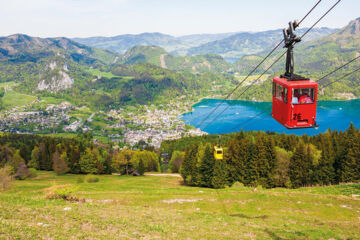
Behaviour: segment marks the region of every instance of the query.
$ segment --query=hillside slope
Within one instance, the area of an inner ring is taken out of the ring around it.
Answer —
[[[328,36],[296,46],[294,54],[295,62],[295,72],[309,77],[315,80],[337,68],[360,54],[360,17],[349,23],[347,26]],[[350,65],[320,82],[319,93],[320,99],[348,99],[360,97],[360,72],[356,73],[344,79],[325,88],[321,87],[349,72],[360,67],[360,59]],[[252,98],[269,100],[271,95],[271,79],[257,86],[244,97],[250,99]],[[247,74],[260,60],[263,56],[255,56],[245,56],[235,63],[234,68],[243,75]],[[285,58],[278,63],[270,70],[269,74],[279,74],[285,72]],[[273,62],[276,57],[285,50],[281,49],[270,59],[258,69],[257,73],[261,72]]]
[[[272,47],[283,37],[281,29],[267,31],[251,33],[252,32],[244,32],[232,35],[226,38],[219,40],[203,44],[197,47],[194,47],[187,50],[187,55],[219,54],[225,58],[239,58],[245,55],[261,53],[261,52],[266,51]],[[312,30],[312,32],[308,34],[304,40],[307,41],[314,39],[334,33],[337,29],[323,28],[317,28]],[[297,31],[299,35],[305,32],[308,28],[302,28]]]
[[[168,53],[163,49],[159,47],[153,46],[137,46],[128,50],[123,56],[121,62],[125,64],[142,63],[150,63],[161,67],[167,69],[184,72],[201,73],[209,72],[218,73],[226,73],[232,70],[232,66],[221,57],[222,56],[215,55],[189,56],[181,57],[183,56],[176,56]]]
[[[102,67],[116,62],[119,58],[119,54],[106,50],[102,50],[89,47],[66,38],[44,38],[32,37],[21,34],[17,34],[0,38],[0,82],[13,81],[21,82],[24,90],[47,90],[53,92],[69,88],[77,82],[92,76],[85,70],[91,67]]]

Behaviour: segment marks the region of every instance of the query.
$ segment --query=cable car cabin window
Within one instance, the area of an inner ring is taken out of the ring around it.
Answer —
[[[286,103],[287,103],[287,99],[288,89],[283,87],[282,85],[276,84],[276,88],[275,95],[277,99],[282,101]]]
[[[310,104],[314,103],[315,91],[315,89],[313,88],[296,88],[298,89],[293,89],[292,98],[292,103],[295,104]]]
[[[217,154],[222,154],[222,151],[219,151],[218,149]]]
[[[274,98],[276,95],[276,84],[277,83],[273,82],[273,85],[272,92]]]

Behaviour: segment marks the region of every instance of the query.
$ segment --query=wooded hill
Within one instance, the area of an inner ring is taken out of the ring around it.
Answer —
[[[163,142],[161,150],[179,157],[179,152],[184,152],[180,172],[187,185],[221,188],[239,182],[247,186],[261,186],[266,188],[279,187],[297,188],[303,186],[337,184],[341,182],[355,182],[360,180],[360,131],[351,124],[347,130],[343,132],[329,130],[323,134],[312,136],[305,135],[301,136],[256,132],[240,132],[236,134],[224,135],[224,160],[215,160],[213,153],[213,147],[216,136],[204,136]],[[174,157],[173,162],[178,157]]]
[[[131,174],[135,169],[141,173],[145,171],[158,171],[164,168],[163,164],[162,153],[167,153],[171,158],[168,168],[175,172],[180,171],[185,183],[189,185],[218,188],[230,186],[236,182],[249,186],[260,186],[268,188],[277,187],[297,188],[302,186],[325,185],[360,181],[360,131],[351,124],[347,130],[343,132],[329,130],[325,133],[313,136],[300,136],[259,132],[242,132],[224,135],[224,150],[225,154],[223,160],[215,160],[213,153],[213,147],[217,136],[188,137],[176,140],[162,142],[161,152],[154,152],[153,147],[135,151],[127,149],[114,149],[112,145],[100,144],[94,144],[91,134],[82,134],[73,139],[54,138],[30,135],[2,134],[0,138],[0,168],[7,166],[11,168],[11,172],[20,178],[25,178],[29,168],[34,168],[40,170],[53,170],[60,174],[68,173],[101,174],[109,174],[115,172],[126,174]]]

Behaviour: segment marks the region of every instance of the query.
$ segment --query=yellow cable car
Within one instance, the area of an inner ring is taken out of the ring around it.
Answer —
[[[221,147],[214,146],[214,158],[218,160],[222,160],[223,158],[223,148]]]
[[[221,135],[219,135],[219,146],[214,146],[214,158],[218,160],[223,160],[223,148],[221,146]]]

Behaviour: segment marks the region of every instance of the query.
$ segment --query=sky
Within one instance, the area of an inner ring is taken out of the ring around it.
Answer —
[[[72,37],[111,36],[123,34],[136,34],[144,32],[159,32],[176,36],[203,33],[218,33],[248,31],[259,31],[286,28],[289,21],[302,18],[318,0],[175,0],[0,0],[0,36],[5,36],[17,33],[21,33],[41,37],[55,37],[59,36]],[[339,28],[344,26],[354,19],[360,17],[360,0],[342,0],[334,10],[316,26],[322,27]],[[303,23],[301,27],[309,27],[338,0],[322,0],[319,6]]]

